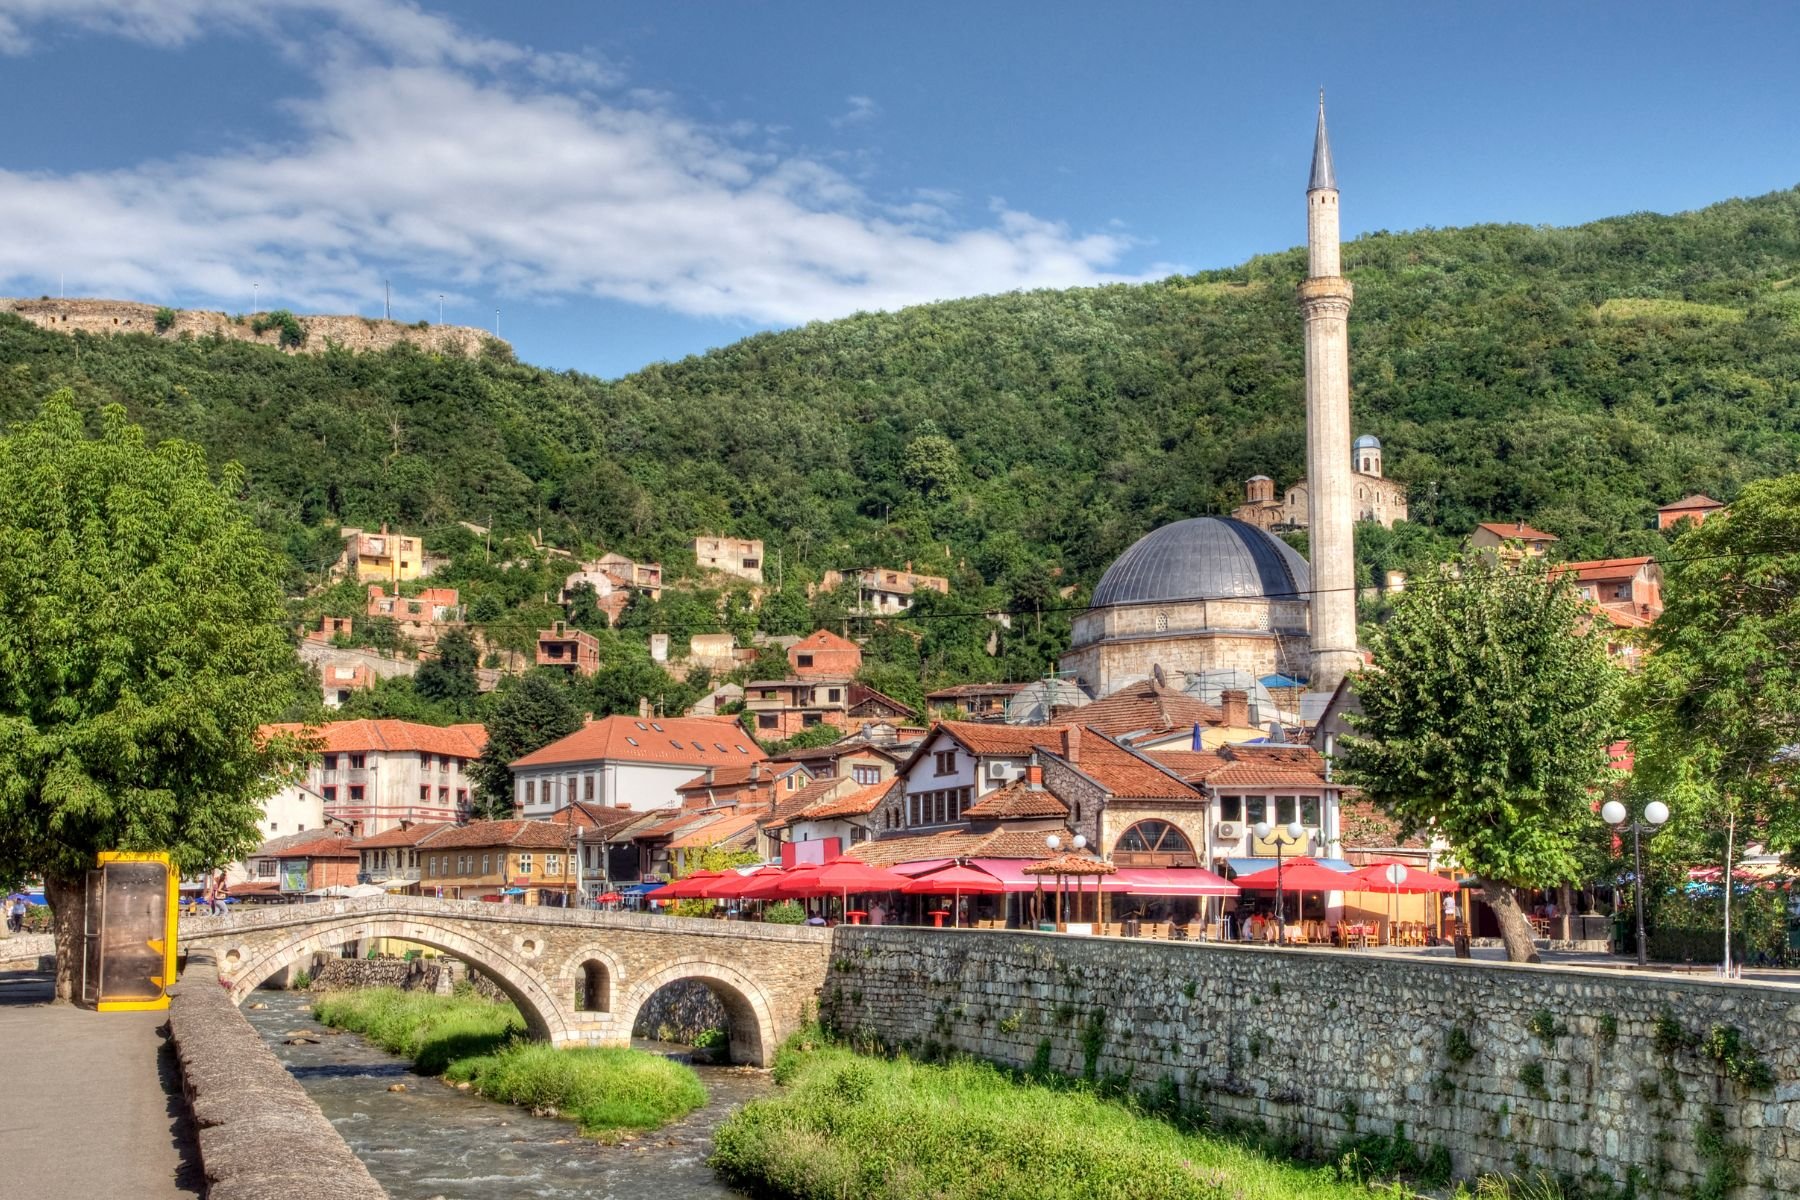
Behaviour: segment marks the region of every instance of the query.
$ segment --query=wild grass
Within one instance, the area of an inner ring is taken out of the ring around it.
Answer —
[[[1603,320],[1620,321],[1640,321],[1656,324],[1705,325],[1742,322],[1745,318],[1744,310],[1731,307],[1672,299],[1615,297],[1606,300],[1598,307],[1598,314]]]
[[[356,1032],[389,1051],[409,1058],[420,1072],[471,1083],[473,1090],[494,1100],[576,1120],[585,1135],[604,1138],[623,1132],[654,1129],[705,1104],[708,1095],[695,1072],[688,1066],[657,1055],[625,1047],[561,1049],[523,1040],[524,1022],[513,1005],[486,1000],[465,989],[449,997],[381,988],[325,994],[314,1001],[314,1014],[322,1023]]]
[[[784,1092],[743,1107],[716,1130],[711,1164],[730,1182],[755,1194],[817,1200],[854,1196],[880,1200],[1133,1200],[1153,1196],[1161,1200],[1367,1200],[1368,1186],[1338,1180],[1332,1170],[1277,1161],[1228,1140],[1192,1134],[1082,1089],[1057,1088],[1020,1082],[989,1065],[965,1059],[940,1066],[863,1057],[845,1049],[821,1045],[803,1052],[785,1049],[776,1071]]]

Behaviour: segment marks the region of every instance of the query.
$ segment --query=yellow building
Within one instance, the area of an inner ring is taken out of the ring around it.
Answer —
[[[358,581],[406,581],[424,577],[427,573],[421,539],[389,530],[385,523],[377,533],[353,527],[342,527],[340,532],[347,542],[342,564],[347,574],[353,574]]]

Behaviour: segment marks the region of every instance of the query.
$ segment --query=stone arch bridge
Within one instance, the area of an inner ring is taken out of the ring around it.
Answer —
[[[321,951],[364,939],[393,938],[423,944],[477,967],[513,999],[534,1035],[557,1045],[615,1045],[628,1043],[640,1007],[663,985],[686,978],[704,982],[718,995],[729,1017],[732,1061],[768,1065],[782,1039],[801,1022],[824,984],[830,958],[831,932],[821,928],[406,897],[387,897],[250,908],[180,921],[180,947],[209,950],[218,962],[221,982],[239,1003],[262,982]]]

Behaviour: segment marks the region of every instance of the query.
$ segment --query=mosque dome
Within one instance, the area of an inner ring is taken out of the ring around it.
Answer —
[[[1382,444],[1379,438],[1371,434],[1364,434],[1357,437],[1353,443],[1353,449],[1380,449]]]
[[[1091,607],[1163,601],[1235,598],[1290,599],[1303,597],[1311,585],[1308,565],[1298,552],[1267,531],[1235,518],[1203,517],[1178,521],[1156,529],[1132,545],[1106,571],[1091,597]]]

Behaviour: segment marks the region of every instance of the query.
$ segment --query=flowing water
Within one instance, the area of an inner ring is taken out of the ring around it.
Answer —
[[[523,1109],[492,1102],[411,1071],[406,1063],[354,1035],[328,1029],[312,1020],[305,993],[258,991],[246,1005],[246,1016],[394,1200],[642,1200],[647,1196],[702,1200],[741,1196],[720,1182],[705,1164],[713,1128],[736,1106],[772,1091],[768,1074],[707,1066],[697,1067],[711,1100],[704,1108],[662,1129],[607,1146],[579,1136],[572,1122],[532,1117]],[[283,1044],[295,1032],[319,1039],[317,1044]],[[403,1093],[386,1090],[395,1082],[407,1085]],[[252,1011],[247,1005],[259,1001],[269,1007]]]

